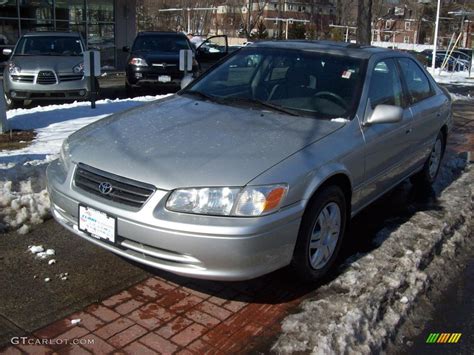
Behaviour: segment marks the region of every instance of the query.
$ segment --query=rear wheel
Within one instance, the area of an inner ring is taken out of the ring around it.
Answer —
[[[413,184],[427,187],[432,185],[436,179],[440,168],[442,159],[444,154],[445,146],[445,142],[444,135],[440,132],[437,137],[432,149],[432,150],[421,171],[411,177],[411,181]]]
[[[313,282],[323,277],[330,270],[337,258],[343,239],[346,223],[346,202],[345,197],[341,189],[336,186],[329,186],[315,195],[309,204],[303,217],[295,249],[293,256],[292,265],[300,277],[303,281]]]

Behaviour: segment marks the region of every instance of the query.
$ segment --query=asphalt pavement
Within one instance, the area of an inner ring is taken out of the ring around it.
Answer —
[[[31,234],[21,235],[14,231],[0,236],[0,345],[7,343],[12,336],[21,336],[52,322],[90,304],[107,297],[146,278],[149,274],[145,270],[134,265],[113,254],[95,246],[67,231],[51,219],[42,224],[35,226]],[[47,260],[39,260],[27,248],[33,245],[41,245],[45,248],[53,248],[57,254],[52,257],[57,262],[50,266]],[[61,280],[58,275],[68,273],[67,280]],[[45,278],[50,278],[50,282],[45,282]]]

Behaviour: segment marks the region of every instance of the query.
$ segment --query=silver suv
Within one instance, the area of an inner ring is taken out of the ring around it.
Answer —
[[[430,185],[437,176],[451,125],[451,100],[416,60],[401,52],[371,47],[360,48],[345,43],[294,41],[258,42],[243,48],[212,68],[176,95],[108,117],[76,132],[65,141],[60,158],[48,167],[47,174],[52,213],[56,220],[81,237],[127,258],[179,274],[208,279],[237,280],[252,278],[291,264],[302,278],[312,280],[320,278],[334,265],[350,218],[409,176],[415,184]]]
[[[56,32],[37,32],[23,35],[19,40],[14,49],[4,49],[3,54],[11,56],[4,70],[4,90],[7,104],[10,109],[20,105],[26,100],[49,100],[86,99],[89,95],[89,86],[83,72],[83,52],[85,48],[84,42],[80,33]]]

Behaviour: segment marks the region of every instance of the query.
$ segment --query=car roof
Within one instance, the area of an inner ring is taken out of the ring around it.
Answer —
[[[40,32],[42,31],[38,32],[29,32],[23,35],[25,37],[41,37],[45,36],[70,37],[80,37],[80,34],[77,32],[55,32],[49,31],[51,32],[46,31]]]
[[[306,51],[325,52],[329,54],[344,55],[361,59],[369,59],[372,55],[380,53],[386,53],[399,54],[399,52],[384,48],[369,46],[362,46],[357,44],[344,42],[328,41],[295,40],[279,41],[274,40],[270,41],[262,41],[256,42],[248,46],[250,48],[264,48],[287,49],[294,49]]]

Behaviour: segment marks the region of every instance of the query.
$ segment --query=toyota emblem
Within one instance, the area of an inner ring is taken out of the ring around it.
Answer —
[[[113,187],[110,183],[106,182],[101,182],[99,185],[99,190],[102,194],[107,195],[111,193],[113,189]]]

